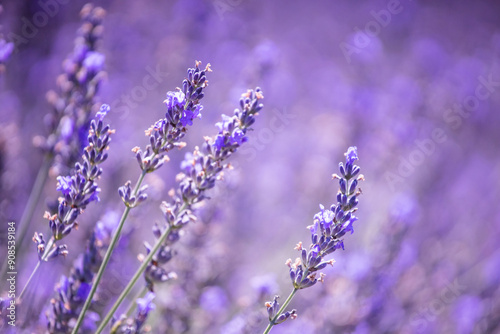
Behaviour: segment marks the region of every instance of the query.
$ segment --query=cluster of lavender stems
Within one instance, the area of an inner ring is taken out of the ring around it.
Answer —
[[[58,182],[57,189],[62,195],[58,200],[59,204],[55,213],[46,212],[44,216],[49,222],[49,227],[52,235],[47,242],[42,233],[35,233],[33,240],[36,244],[36,248],[39,260],[28,281],[20,294],[19,299],[22,299],[23,295],[30,283],[41,263],[55,258],[59,256],[66,256],[68,252],[65,244],[56,245],[56,241],[60,241],[78,226],[77,218],[81,215],[90,203],[100,201],[99,197],[100,189],[96,182],[103,172],[99,165],[107,159],[108,155],[106,151],[111,140],[110,136],[115,130],[111,130],[109,125],[104,125],[103,119],[110,109],[109,105],[102,105],[95,119],[91,120],[88,138],[88,144],[85,148],[82,158],[82,163],[78,162],[75,165],[71,175],[57,177]]]
[[[365,178],[360,173],[360,167],[354,164],[358,157],[356,147],[349,147],[345,154],[346,158],[345,166],[341,161],[339,165],[340,176],[333,173],[333,179],[339,179],[339,190],[337,194],[337,202],[327,209],[320,204],[320,212],[314,215],[313,225],[308,227],[311,233],[311,244],[308,249],[302,246],[302,242],[298,243],[296,248],[300,253],[300,257],[293,262],[290,258],[285,262],[289,269],[290,276],[293,287],[292,291],[281,307],[278,301],[279,296],[275,296],[273,300],[265,303],[269,317],[269,323],[263,334],[269,333],[273,327],[289,319],[295,319],[297,315],[297,310],[285,311],[297,291],[315,285],[318,281],[323,282],[325,273],[317,273],[328,265],[333,265],[334,260],[325,260],[326,256],[340,248],[344,249],[343,238],[347,232],[353,233],[353,223],[359,219],[353,214],[357,210],[358,198],[361,193],[358,183]]]
[[[194,68],[188,69],[187,76],[182,85],[182,90],[167,93],[167,97],[164,101],[167,109],[164,117],[153,124],[145,133],[149,138],[149,143],[143,151],[138,146],[131,150],[135,153],[141,172],[138,180],[133,190],[129,180],[118,191],[121,198],[125,205],[125,208],[115,233],[105,255],[94,282],[73,330],[76,334],[84,319],[86,311],[90,306],[94,295],[115,247],[118,241],[125,222],[131,209],[143,202],[147,199],[146,186],[142,186],[145,175],[154,171],[161,167],[168,158],[167,153],[174,148],[183,148],[186,144],[180,141],[184,136],[187,130],[187,126],[193,125],[193,120],[200,117],[203,108],[199,101],[204,97],[204,89],[209,85],[205,75],[211,71],[209,63],[204,69],[200,68],[201,62],[197,61]]]
[[[169,273],[159,265],[167,263],[172,257],[171,245],[181,237],[181,229],[189,223],[196,220],[196,216],[193,211],[195,204],[200,203],[206,198],[206,191],[214,187],[216,180],[222,177],[223,170],[232,167],[229,163],[224,164],[225,160],[232,156],[242,144],[249,139],[245,135],[255,121],[255,116],[264,106],[259,102],[263,98],[262,91],[258,88],[244,93],[240,101],[241,109],[236,109],[232,117],[222,115],[222,121],[216,124],[219,129],[218,134],[214,137],[206,137],[201,149],[196,147],[193,153],[187,153],[185,159],[181,165],[183,172],[177,178],[179,185],[176,191],[172,195],[172,200],[163,202],[161,207],[165,218],[164,226],[154,225],[153,233],[157,240],[153,246],[146,245],[148,253],[144,257],[141,265],[101,323],[96,332],[98,334],[102,332],[114,313],[139,279],[142,274],[146,281],[145,289],[152,291],[155,283],[163,282],[175,277],[175,273]]]
[[[20,226],[17,235],[16,254],[22,249],[22,245],[36,207],[49,174],[58,175],[67,173],[81,155],[87,143],[87,134],[90,126],[92,111],[96,104],[96,95],[100,85],[106,74],[103,70],[104,66],[105,56],[96,50],[102,37],[105,12],[102,8],[87,4],[82,9],[80,14],[83,22],[78,32],[73,51],[63,63],[63,72],[57,79],[57,91],[49,91],[46,96],[51,108],[51,112],[45,116],[44,120],[48,133],[46,137],[38,136],[33,139],[34,144],[45,154],[26,205],[18,225]],[[12,43],[3,44],[0,38],[0,67],[2,62],[2,54],[7,57],[13,46]],[[2,268],[2,275],[6,270],[5,263]]]
[[[51,301],[46,315],[48,333],[77,333],[81,330],[100,334],[111,321],[110,334],[150,332],[146,322],[149,315],[155,308],[155,285],[176,278],[178,274],[165,268],[175,255],[174,246],[181,238],[184,227],[197,220],[196,209],[208,198],[207,193],[223,175],[224,170],[232,168],[226,161],[248,140],[247,134],[263,105],[259,102],[264,98],[260,88],[246,92],[240,100],[240,108],[231,116],[222,115],[222,120],[216,124],[219,133],[212,137],[205,137],[201,146],[186,154],[176,179],[178,187],[170,192],[170,200],[162,202],[161,209],[165,220],[163,224],[155,224],[152,229],[155,242],[151,245],[145,241],[146,255],[140,254],[141,264],[103,320],[99,324],[99,316],[90,309],[94,296],[119,239],[130,210],[147,200],[147,185],[142,184],[146,174],[154,172],[169,160],[168,153],[175,148],[181,149],[187,145],[182,140],[195,118],[200,118],[203,107],[200,102],[208,85],[206,74],[211,71],[209,63],[204,69],[200,68],[201,62],[196,62],[195,67],[189,69],[181,88],[168,93],[164,102],[167,110],[164,116],[145,131],[150,143],[143,149],[136,147],[132,149],[141,171],[138,180],[133,187],[129,180],[117,190],[125,207],[121,219],[97,224],[94,228],[85,251],[75,261],[69,275],[63,275],[56,285],[56,295]],[[64,63],[64,72],[58,79],[58,92],[51,91],[46,95],[53,111],[44,118],[49,134],[45,137],[37,136],[33,143],[44,152],[44,160],[21,220],[20,245],[48,175],[70,175],[57,177],[57,189],[62,194],[52,212],[46,212],[44,216],[49,222],[51,236],[47,242],[41,232],[34,236],[39,261],[19,296],[20,302],[41,263],[69,253],[66,244],[56,244],[78,226],[77,220],[90,203],[99,201],[99,188],[96,183],[103,172],[99,165],[107,159],[107,150],[113,130],[102,121],[111,108],[103,104],[93,120],[90,115],[95,103],[96,93],[103,78],[104,56],[95,50],[101,37],[104,12],[101,8],[87,5],[81,11],[83,22],[73,53]],[[281,307],[277,296],[266,304],[269,323],[263,334],[269,333],[273,326],[297,317],[297,310],[286,310],[297,291],[324,281],[323,269],[335,261],[325,259],[328,254],[344,247],[343,238],[347,232],[353,232],[353,224],[358,218],[354,216],[361,191],[357,185],[363,178],[354,162],[358,159],[356,147],[350,147],[346,153],[346,162],[339,164],[340,175],[334,174],[334,179],[339,179],[340,190],[337,196],[337,203],[326,209],[321,205],[310,228],[312,244],[305,249],[300,241],[296,248],[301,254],[295,261],[287,260],[293,289]],[[115,312],[142,276],[146,282],[125,313],[114,319]],[[6,43],[0,35],[0,72],[13,49],[12,43]]]

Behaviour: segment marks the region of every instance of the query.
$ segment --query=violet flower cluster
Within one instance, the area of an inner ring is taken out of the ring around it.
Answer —
[[[152,231],[156,238],[160,238],[166,229],[169,229],[168,236],[163,243],[147,267],[145,273],[145,278],[149,289],[153,290],[154,283],[163,282],[176,277],[175,273],[167,272],[162,266],[171,260],[173,255],[172,246],[181,236],[181,229],[191,221],[195,221],[196,217],[192,212],[192,206],[202,201],[206,198],[206,191],[214,187],[217,179],[221,177],[224,169],[230,168],[230,164],[223,164],[247,139],[246,134],[255,120],[255,115],[264,107],[260,101],[263,97],[262,91],[258,88],[244,93],[240,101],[241,109],[236,109],[232,117],[222,115],[222,121],[216,124],[219,130],[215,137],[205,137],[205,141],[201,149],[195,148],[194,153],[187,153],[184,160],[181,164],[182,173],[178,175],[179,186],[171,201],[162,203],[162,209],[167,224],[161,227],[155,224]],[[146,243],[147,253],[151,253],[151,247]]]
[[[57,79],[58,91],[48,91],[47,99],[52,108],[52,112],[46,115],[44,120],[48,130],[48,137],[37,136],[34,140],[35,145],[39,147],[49,156],[55,159],[56,173],[66,172],[78,159],[83,149],[86,145],[86,139],[91,117],[91,111],[95,104],[95,98],[102,81],[105,77],[104,66],[105,56],[96,49],[102,37],[103,31],[102,23],[106,12],[102,8],[87,4],[81,9],[82,25],[79,31],[79,35],[75,40],[74,50],[63,63],[63,72]]]
[[[108,155],[106,151],[111,140],[110,135],[115,131],[110,129],[110,125],[103,125],[103,118],[110,109],[109,105],[102,105],[100,111],[96,114],[96,118],[91,121],[88,139],[88,145],[84,148],[83,163],[77,162],[72,171],[72,175],[66,176],[59,176],[57,189],[63,195],[59,199],[59,203],[57,208],[57,212],[53,214],[46,212],[44,218],[48,219],[50,228],[52,233],[52,241],[50,247],[46,250],[46,243],[42,233],[36,233],[33,239],[37,245],[37,251],[40,260],[47,261],[59,255],[67,255],[66,245],[53,246],[55,241],[63,239],[66,236],[78,225],[77,219],[91,202],[98,202],[100,189],[96,182],[102,173],[102,169],[98,166],[107,159]]]
[[[134,317],[127,317],[123,315],[117,320],[113,323],[111,329],[110,334],[137,334],[146,333],[150,332],[150,327],[144,326],[150,312],[154,310],[156,307],[153,301],[156,295],[152,292],[148,292],[143,298],[139,298],[135,301],[137,305],[135,315]]]
[[[194,68],[190,68],[187,72],[188,76],[183,82],[183,88],[174,92],[168,92],[167,97],[164,101],[167,108],[165,117],[159,120],[145,132],[149,139],[150,143],[143,152],[139,147],[135,147],[133,151],[140,167],[143,172],[148,173],[152,172],[161,167],[168,158],[167,153],[172,149],[176,147],[183,148],[186,144],[180,141],[184,136],[187,130],[186,127],[193,125],[194,118],[201,118],[201,112],[203,108],[199,101],[204,97],[204,89],[209,85],[205,75],[211,71],[208,63],[204,70],[200,69],[201,62],[197,61]],[[147,198],[145,191],[147,187],[145,186],[140,189],[134,194],[129,180],[125,185],[119,188],[119,194],[126,206],[133,207]]]
[[[288,319],[296,319],[297,313],[295,309],[283,312],[295,292],[315,285],[318,281],[323,282],[325,273],[317,273],[329,264],[333,266],[334,260],[326,260],[325,257],[340,248],[344,249],[343,238],[347,232],[353,233],[353,223],[359,219],[353,214],[357,210],[358,196],[362,193],[357,184],[365,178],[360,173],[360,167],[354,164],[358,157],[356,147],[349,147],[345,154],[346,158],[345,166],[341,161],[339,168],[341,176],[333,173],[333,179],[339,179],[340,190],[337,195],[337,202],[327,209],[320,204],[320,211],[314,217],[313,225],[308,227],[311,233],[311,244],[307,250],[300,241],[296,248],[302,255],[293,262],[290,258],[286,261],[294,290],[281,309],[276,295],[272,302],[266,302],[267,311],[269,316],[270,326],[282,323]]]
[[[187,131],[186,126],[193,124],[194,118],[201,117],[200,112],[202,108],[200,101],[204,96],[203,90],[208,84],[206,73],[210,71],[210,63],[203,70],[199,69],[201,62],[196,61],[195,68],[188,69],[188,77],[183,82],[183,89],[175,92],[167,92],[167,98],[164,102],[167,108],[165,118],[159,120],[145,132],[149,139],[149,143],[144,152],[137,146],[133,150],[142,172],[133,190],[130,181],[118,189],[119,194],[126,207],[110,245],[104,257],[103,262],[96,276],[95,284],[91,289],[74,328],[73,332],[77,331],[81,325],[87,310],[91,305],[93,297],[118,240],[126,219],[130,210],[147,199],[146,185],[141,187],[145,175],[159,169],[168,158],[167,152],[176,147],[181,148],[186,144],[180,141]],[[105,322],[109,321],[108,317]]]

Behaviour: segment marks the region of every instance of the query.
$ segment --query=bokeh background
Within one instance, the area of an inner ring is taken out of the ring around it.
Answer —
[[[271,1],[256,0],[154,1],[95,1],[106,10],[105,31],[99,49],[106,57],[107,78],[100,88],[99,100],[113,106],[108,119],[116,131],[100,183],[102,201],[83,214],[79,231],[69,235],[70,252],[66,260],[57,261],[41,273],[33,304],[30,326],[41,331],[46,321],[44,313],[59,275],[68,272],[72,261],[81,252],[96,221],[123,211],[116,189],[127,180],[135,181],[140,173],[130,149],[148,144],[143,131],[163,115],[165,93],[179,86],[196,59],[213,65],[203,103],[203,117],[188,131],[186,151],[172,152],[169,163],[145,180],[150,186],[148,203],[129,218],[126,234],[100,295],[104,310],[139,265],[136,254],[144,252],[143,241],[153,241],[150,226],[163,218],[158,206],[173,185],[185,152],[200,144],[204,135],[215,135],[220,113],[231,114],[242,92],[259,85],[264,91],[265,105],[245,145],[232,161],[235,167],[212,193],[212,199],[200,212],[200,222],[187,228],[171,270],[177,270],[180,278],[157,289],[156,309],[148,320],[154,333],[261,333],[268,322],[263,303],[277,293],[284,299],[292,288],[284,260],[296,257],[295,243],[309,241],[308,227],[321,202],[326,206],[334,202],[338,186],[330,179],[348,146],[357,146],[364,178],[355,233],[346,237],[344,251],[334,252],[335,266],[326,269],[326,282],[298,293],[291,305],[300,317],[275,327],[272,333],[500,333],[500,254],[498,244],[500,221],[500,130],[500,20],[500,6],[494,1]],[[46,134],[42,118],[50,111],[44,94],[55,87],[63,59],[71,52],[83,1],[54,1],[52,14],[33,36],[17,43],[0,79],[0,216],[3,223],[19,220],[43,156],[32,144],[33,136]],[[3,1],[2,30],[8,41],[23,34],[24,26],[51,1]],[[34,245],[27,242],[18,255],[18,287],[23,285],[37,260]],[[54,174],[48,181],[28,234],[47,229],[41,217],[48,201],[56,198]],[[144,86],[144,78],[155,74],[158,82],[152,90]],[[2,246],[7,230],[2,228]]]

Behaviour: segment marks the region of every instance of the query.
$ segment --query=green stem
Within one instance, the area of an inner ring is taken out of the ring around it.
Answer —
[[[131,316],[133,312],[136,307],[136,303],[135,301],[140,298],[144,297],[148,290],[147,286],[145,285],[142,290],[140,290],[138,294],[133,298],[126,312],[126,314],[127,318]]]
[[[25,285],[18,298],[21,301],[24,294],[32,279],[35,275],[39,267],[40,267],[41,261],[38,261],[28,280]]]
[[[33,187],[29,197],[24,211],[19,224],[20,228],[18,235],[16,237],[16,248],[22,247],[22,242],[24,238],[30,224],[34,211],[42,193],[45,183],[48,177],[48,172],[50,168],[52,162],[52,158],[47,154],[46,154],[43,161],[38,173]],[[17,255],[17,248],[16,252]]]
[[[15,254],[18,256],[20,250],[22,250],[22,243],[30,225],[31,220],[41,195],[44,188],[45,183],[48,177],[48,172],[52,163],[52,159],[50,155],[46,154],[43,160],[39,170],[27,202],[20,220],[18,226],[20,226],[18,231],[16,235],[16,245]],[[0,277],[4,277],[7,271],[7,267],[8,261],[3,261]]]
[[[170,233],[174,229],[170,224],[169,227],[165,230],[157,241],[155,245],[148,255],[143,261],[141,265],[132,278],[106,316],[103,320],[96,332],[98,334],[102,332],[104,328],[111,319],[114,313],[125,298],[130,292],[133,287],[147,267],[151,261],[153,257],[157,252]],[[186,205],[184,205],[179,212],[181,212],[185,209]]]
[[[132,208],[127,206],[123,213],[116,231],[110,244],[106,252],[101,265],[98,272],[95,277],[91,290],[84,304],[74,328],[71,334],[76,334],[83,321],[86,312],[90,306],[94,295],[112,254],[113,251],[120,237],[121,231],[131,209]],[[146,171],[143,171],[140,176],[135,187],[133,194],[137,195],[138,192],[146,174]]]
[[[264,334],[268,334],[271,330],[272,328],[275,324],[276,319],[283,313],[288,305],[291,301],[298,290],[297,288],[294,288],[279,310],[273,319],[271,320],[263,333]]]
[[[46,261],[47,257],[49,253],[52,248],[55,241],[53,237],[51,237],[46,245],[44,253],[41,258],[37,263],[30,276],[28,280],[22,290],[18,298],[20,300],[22,300],[22,298],[29,285],[39,268],[42,262]]]

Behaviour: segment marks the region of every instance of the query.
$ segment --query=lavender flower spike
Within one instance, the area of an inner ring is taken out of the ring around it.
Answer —
[[[297,291],[315,285],[318,281],[323,282],[325,275],[317,272],[329,265],[333,265],[334,259],[326,260],[325,256],[341,248],[344,249],[343,237],[349,232],[353,233],[353,223],[359,219],[353,215],[357,211],[358,197],[362,192],[358,187],[358,182],[364,179],[363,175],[359,175],[360,168],[354,164],[358,157],[356,147],[349,147],[345,154],[346,158],[345,166],[341,161],[339,168],[341,175],[333,174],[333,179],[339,179],[339,191],[337,195],[337,203],[332,205],[327,209],[320,204],[320,211],[314,216],[313,224],[308,227],[311,233],[311,244],[307,250],[300,241],[295,249],[300,252],[300,256],[293,262],[290,258],[286,261],[293,287],[293,291],[280,309],[276,296],[274,301],[265,303],[269,316],[269,324],[264,333],[268,333],[274,325],[281,323],[288,319],[294,319],[297,315],[295,310],[284,312],[287,306]]]
[[[138,298],[136,302],[137,304],[137,311],[136,315],[133,319],[122,316],[120,319],[113,323],[110,333],[113,334],[145,333],[150,331],[146,329],[142,330],[145,323],[150,312],[155,309],[155,305],[152,300],[155,298],[155,294],[149,291],[144,298]]]
[[[79,158],[83,149],[86,145],[86,137],[92,116],[91,112],[96,102],[95,99],[101,83],[105,77],[104,66],[105,56],[96,49],[104,31],[102,25],[105,14],[105,10],[87,3],[82,9],[80,14],[83,22],[76,39],[73,51],[63,62],[63,72],[57,80],[58,90],[47,92],[47,99],[52,108],[51,113],[47,114],[44,120],[48,130],[46,138],[39,136],[34,139],[35,145],[41,148],[47,156],[55,160],[56,173],[66,172]]]
[[[97,185],[96,181],[102,173],[102,169],[98,166],[107,159],[108,155],[105,151],[107,149],[111,139],[110,136],[115,131],[110,129],[109,125],[104,126],[103,119],[106,114],[110,110],[109,106],[104,104],[97,113],[96,118],[91,121],[88,139],[89,144],[85,148],[83,156],[83,163],[77,162],[70,176],[61,176],[57,177],[58,182],[57,189],[62,195],[59,199],[59,203],[57,213],[53,214],[46,212],[44,217],[49,220],[49,224],[54,240],[61,240],[66,236],[78,225],[77,218],[91,202],[99,202],[99,197],[100,189]],[[65,245],[53,248],[45,252],[45,242],[41,233],[35,235],[34,241],[37,243],[37,247],[39,258],[46,261],[58,255],[63,255],[67,254]]]
[[[178,175],[179,187],[171,203],[163,202],[162,208],[166,221],[165,227],[153,226],[153,234],[159,239],[165,229],[171,228],[172,230],[146,269],[145,276],[148,288],[152,290],[155,282],[163,282],[176,277],[175,273],[169,273],[160,266],[170,261],[173,256],[172,245],[180,239],[180,229],[190,222],[196,220],[196,216],[191,211],[191,207],[207,198],[205,192],[215,186],[216,179],[220,178],[224,169],[230,168],[230,164],[223,164],[247,139],[246,134],[250,127],[255,121],[255,116],[264,107],[260,101],[263,97],[262,91],[258,87],[255,91],[251,90],[244,94],[240,100],[241,110],[237,109],[232,117],[222,115],[222,122],[215,123],[219,131],[215,137],[206,137],[205,142],[201,150],[197,147],[193,153],[187,153],[184,160],[181,164],[182,173]],[[147,253],[151,253],[151,248],[146,242]]]
[[[164,118],[159,120],[144,132],[149,138],[149,144],[143,152],[138,146],[131,150],[135,153],[139,166],[144,173],[149,173],[154,171],[161,167],[168,158],[167,153],[174,148],[182,148],[186,145],[181,140],[187,132],[186,126],[192,126],[194,118],[201,117],[200,113],[203,108],[200,102],[204,95],[203,91],[208,86],[208,82],[206,78],[206,73],[211,71],[209,63],[204,70],[200,69],[201,62],[196,61],[195,68],[189,68],[187,72],[188,76],[183,82],[183,90],[178,90],[174,92],[168,92],[167,97],[164,101],[167,108]],[[146,186],[142,187],[134,194],[130,180],[125,185],[119,188],[119,194],[126,206],[132,208],[147,199]]]

